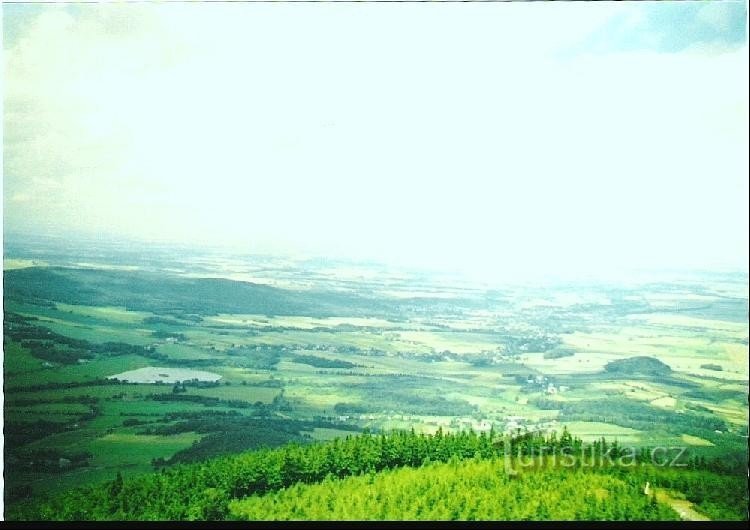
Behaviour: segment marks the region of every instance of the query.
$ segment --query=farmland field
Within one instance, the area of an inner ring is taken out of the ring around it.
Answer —
[[[750,407],[748,195],[747,1],[610,2],[265,0],[147,2],[17,0],[3,3],[3,288],[3,521],[238,521],[263,520],[714,521],[747,523]]]
[[[118,473],[131,477],[173,465],[255,448],[328,440],[357,433],[412,429],[416,432],[560,432],[564,427],[588,443],[602,438],[636,446],[686,446],[695,454],[741,460],[746,454],[748,410],[748,340],[746,275],[704,276],[697,274],[633,285],[586,283],[488,289],[464,283],[454,285],[401,271],[382,278],[388,289],[370,288],[381,271],[374,267],[369,274],[342,274],[351,264],[326,263],[323,269],[290,260],[283,268],[262,266],[272,258],[250,255],[243,260],[212,255],[187,259],[179,271],[153,257],[146,263],[114,253],[106,258],[70,257],[43,247],[6,257],[4,275],[5,505],[21,506],[72,486],[109,480]],[[257,283],[237,281],[245,266]]]

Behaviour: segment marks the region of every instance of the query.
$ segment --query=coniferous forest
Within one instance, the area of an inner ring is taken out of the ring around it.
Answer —
[[[747,521],[750,418],[750,274],[748,266],[747,119],[747,1],[695,0],[688,2],[308,1],[2,2],[3,56],[3,212],[2,521],[61,521],[467,520]]]
[[[681,519],[674,507],[687,501],[718,520],[747,520],[747,485],[741,469],[730,469],[698,457],[685,457],[676,467],[654,464],[647,449],[631,454],[617,444],[603,439],[588,445],[564,431],[560,437],[529,434],[513,437],[468,431],[453,434],[440,431],[431,436],[410,431],[395,431],[388,434],[363,434],[310,445],[291,444],[275,449],[264,449],[166,468],[153,473],[125,479],[120,475],[101,485],[81,487],[34,504],[17,504],[12,518],[31,520],[293,520],[305,519],[350,520],[424,519],[433,520],[658,520]]]

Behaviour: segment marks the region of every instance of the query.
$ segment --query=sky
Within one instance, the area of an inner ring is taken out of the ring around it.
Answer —
[[[153,241],[220,245],[245,251],[296,252],[379,260],[399,264],[449,267],[481,275],[595,271],[629,268],[731,268],[748,271],[748,63],[745,2],[618,2],[391,4],[122,3],[118,4],[3,5],[3,231],[53,235],[80,234]]]

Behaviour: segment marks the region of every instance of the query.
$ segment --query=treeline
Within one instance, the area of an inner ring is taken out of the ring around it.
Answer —
[[[476,408],[466,401],[446,398],[442,396],[426,397],[411,395],[400,398],[393,396],[385,396],[379,401],[366,404],[341,402],[334,405],[334,411],[339,414],[363,414],[375,411],[391,411],[401,413],[407,413],[413,415],[464,416],[476,413]]]
[[[257,408],[260,415],[267,407],[260,401],[253,403],[247,401],[234,399],[225,399],[209,396],[173,392],[169,393],[149,394],[149,398],[155,401],[164,402],[186,402],[199,403],[208,407],[225,406],[225,407],[245,409],[252,408]]]
[[[82,359],[86,360],[93,359],[97,355],[116,356],[133,354],[153,357],[156,353],[147,347],[117,342],[93,343],[86,340],[68,337],[32,323],[39,320],[34,317],[26,317],[13,313],[6,313],[4,320],[4,335],[10,339],[17,342],[35,357],[48,361],[63,364],[73,364]]]
[[[184,368],[194,368],[214,366],[221,361],[214,359],[175,359],[159,351],[153,346],[142,346],[119,342],[110,341],[102,343],[95,343],[82,339],[76,339],[59,334],[44,327],[32,324],[32,320],[39,320],[34,317],[26,317],[11,313],[7,313],[4,323],[4,332],[6,337],[17,342],[23,347],[29,350],[32,356],[44,360],[61,364],[74,364],[82,360],[92,360],[98,355],[109,356],[137,355],[160,362],[168,366],[178,366]],[[155,331],[152,336],[160,338],[173,338],[183,341],[188,339],[184,334],[159,331]]]
[[[165,468],[161,472],[137,476],[124,480],[120,477],[104,485],[86,486],[75,489],[42,503],[16,506],[10,517],[18,519],[65,520],[213,520],[226,518],[229,500],[288,487],[298,482],[312,483],[320,481],[329,475],[340,478],[361,473],[403,466],[419,466],[426,461],[447,461],[453,454],[460,458],[470,457],[479,452],[484,458],[498,453],[497,437],[472,433],[445,434],[440,431],[435,435],[416,434],[412,431],[375,436],[367,435],[335,439],[331,442],[305,445],[291,444],[275,449],[263,449],[243,454],[223,457],[192,464],[181,464]]]
[[[31,406],[45,404],[55,404],[59,403],[70,404],[97,404],[100,399],[89,395],[78,395],[76,396],[64,396],[60,398],[6,398],[4,402],[4,406]]]
[[[167,325],[184,327],[184,326],[202,322],[203,321],[202,317],[195,315],[191,315],[177,314],[176,318],[160,316],[153,316],[145,317],[142,321],[144,325]]]
[[[241,452],[262,447],[278,447],[289,442],[308,443],[312,441],[306,432],[315,428],[339,428],[341,427],[323,419],[307,420],[293,420],[272,416],[271,408],[264,404],[261,411],[256,410],[253,417],[246,416],[234,411],[197,411],[168,413],[163,418],[167,425],[148,426],[138,433],[143,434],[170,435],[188,432],[207,434],[191,446],[177,452],[170,459],[156,459],[151,463],[156,467],[203,460],[221,455]],[[347,430],[360,431],[358,427],[353,426]]]
[[[337,359],[329,359],[312,355],[303,355],[299,354],[291,358],[291,361],[302,364],[304,364],[318,368],[340,368],[345,369],[362,367],[364,366],[346,361]]]
[[[229,504],[232,500],[279,490],[300,483],[309,484],[407,466],[415,468],[435,462],[446,462],[471,458],[484,460],[503,455],[507,444],[513,452],[523,444],[525,452],[533,452],[533,447],[564,448],[582,447],[582,441],[564,432],[561,437],[546,437],[540,434],[528,434],[512,440],[498,436],[493,432],[477,434],[471,431],[447,434],[439,430],[433,436],[403,431],[377,435],[365,434],[324,443],[304,445],[294,443],[275,449],[266,449],[189,464],[180,464],[164,469],[158,473],[135,476],[126,480],[119,476],[106,484],[80,487],[43,502],[9,507],[8,517],[12,519],[64,520],[221,520],[229,516]],[[615,475],[654,466],[598,466],[602,471]],[[712,488],[711,475],[703,475],[705,482],[693,482],[693,487]],[[659,485],[661,480],[658,469],[654,468],[652,484]],[[586,472],[586,467],[565,470],[570,475]],[[631,475],[641,487],[642,476]],[[682,468],[679,472],[690,473],[689,469]],[[747,489],[740,489],[745,499]],[[693,459],[692,468],[699,464]]]
[[[174,339],[180,341],[184,341],[188,339],[185,334],[177,332],[171,332],[163,330],[156,330],[151,333],[152,337],[163,339]]]
[[[26,451],[8,455],[6,462],[7,465],[11,465],[18,470],[25,470],[51,473],[58,472],[88,465],[88,460],[93,457],[92,453],[87,451],[79,451],[75,452],[63,451],[56,449],[37,449],[39,450]]]
[[[687,467],[659,466],[640,466],[633,468],[612,467],[604,470],[609,474],[630,482],[643,484],[647,481],[656,486],[684,494],[685,498],[693,503],[712,520],[748,520],[747,454],[746,453],[744,466],[729,465],[721,458],[707,459],[695,456],[690,458]]]
[[[43,438],[47,436],[67,430],[70,425],[66,422],[60,422],[43,420],[29,421],[6,421],[3,426],[4,442],[4,449],[8,451],[35,440]]]
[[[575,355],[575,350],[571,348],[565,347],[556,347],[548,351],[544,352],[543,358],[548,359],[555,359],[567,357]]]
[[[658,425],[670,432],[681,434],[687,430],[705,433],[710,436],[716,430],[726,431],[728,427],[726,422],[718,416],[709,413],[701,414],[689,411],[679,414],[674,411],[662,409],[640,402],[624,398],[609,398],[580,401],[562,401],[545,398],[538,398],[530,401],[534,406],[544,410],[560,410],[560,416],[567,421],[582,421],[610,423],[640,430],[653,430],[654,425]]]
[[[412,415],[463,416],[471,415],[477,410],[475,406],[464,400],[446,398],[441,395],[423,395],[408,386],[388,388],[381,384],[371,385],[366,382],[358,385],[358,389],[364,390],[367,394],[361,403],[341,402],[334,405],[334,411],[339,414],[356,414],[371,413],[375,411],[390,411]],[[367,398],[373,396],[372,400]]]
[[[731,390],[718,388],[706,388],[704,389],[697,389],[688,391],[683,394],[684,397],[703,400],[714,403],[732,399],[742,402],[747,403],[748,397],[747,389],[744,391]]]
[[[94,378],[83,381],[75,381],[55,382],[43,383],[32,385],[28,385],[9,387],[5,387],[5,395],[26,392],[34,392],[48,390],[53,390],[100,386],[110,386],[131,385],[136,384],[118,380],[105,378]]]
[[[281,352],[278,347],[254,346],[237,346],[225,350],[224,354],[234,357],[240,358],[240,364],[245,367],[266,370],[276,370],[276,364],[281,360]]]

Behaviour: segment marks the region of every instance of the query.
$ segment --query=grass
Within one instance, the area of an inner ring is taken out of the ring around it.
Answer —
[[[311,437],[316,440],[323,441],[330,440],[336,438],[340,438],[345,437],[348,435],[353,435],[352,431],[330,428],[323,428],[315,427],[310,433]]]
[[[681,439],[684,443],[693,446],[713,446],[716,445],[709,441],[699,437],[687,434],[682,434]]]
[[[143,319],[154,315],[151,313],[134,311],[128,310],[124,307],[108,306],[100,307],[76,305],[57,303],[57,312],[68,313],[85,317],[94,321],[102,321],[108,325],[121,324],[133,325],[135,324],[140,325]]]
[[[72,338],[86,340],[94,343],[113,342],[124,342],[136,345],[145,346],[155,342],[150,335],[150,331],[146,329],[134,328],[130,328],[120,325],[110,326],[105,322],[83,324],[79,323],[73,323],[62,318],[46,318],[39,321],[39,325],[46,327],[52,331]]]
[[[189,446],[195,441],[200,439],[200,435],[193,433],[184,433],[167,436],[129,434],[124,433],[107,434],[90,443],[88,448],[95,454],[91,465],[107,467],[117,467],[118,465],[139,464],[146,458],[168,457],[179,450]]]
[[[12,417],[16,415],[24,416],[28,414],[45,416],[50,415],[68,415],[72,416],[85,414],[90,410],[90,406],[86,404],[74,403],[41,403],[38,404],[19,406],[6,405],[5,413],[7,414],[6,418]]]
[[[747,379],[748,369],[748,355],[747,346],[734,342],[736,338],[735,333],[724,332],[725,324],[734,329],[738,327],[734,323],[706,320],[707,323],[718,323],[709,334],[692,329],[652,327],[645,325],[639,325],[610,328],[606,327],[594,332],[577,332],[564,336],[565,344],[577,350],[576,356],[553,360],[562,362],[557,364],[558,368],[554,373],[563,373],[574,370],[576,363],[581,363],[587,368],[599,368],[614,358],[641,355],[653,356],[670,365],[673,370],[686,373],[737,380]],[[727,370],[720,372],[703,369],[701,364],[723,360],[728,366]],[[545,367],[544,360],[534,359],[531,364],[536,367]],[[747,325],[743,334],[747,337]],[[550,366],[556,363],[545,363]]]
[[[460,354],[474,354],[499,347],[502,335],[475,330],[509,329],[521,333],[538,331],[536,311],[556,311],[569,306],[563,318],[577,323],[574,297],[564,297],[525,308],[522,300],[504,309],[468,309],[462,313],[394,314],[394,322],[380,318],[275,316],[241,314],[209,316],[199,323],[143,325],[143,320],[154,313],[126,311],[123,307],[97,307],[57,304],[58,310],[6,300],[6,310],[42,318],[36,323],[59,333],[97,343],[115,341],[142,345],[157,344],[157,351],[177,361],[212,359],[212,365],[195,369],[217,373],[232,384],[209,388],[188,388],[188,393],[224,399],[271,404],[282,389],[261,385],[272,378],[279,381],[292,408],[280,413],[299,420],[324,415],[338,416],[333,409],[337,403],[358,403],[372,410],[352,415],[357,426],[382,429],[414,427],[416,431],[434,432],[439,426],[448,429],[453,418],[445,416],[394,415],[379,405],[378,383],[426,398],[463,399],[480,408],[477,417],[502,423],[508,415],[521,415],[530,423],[557,420],[586,441],[603,436],[631,444],[673,443],[722,450],[721,442],[699,437],[698,433],[665,436],[657,427],[647,432],[596,422],[565,422],[557,410],[540,410],[533,405],[536,398],[552,399],[538,390],[528,391],[515,381],[514,373],[542,374],[571,380],[571,389],[553,399],[581,402],[611,394],[669,409],[679,410],[691,404],[704,406],[739,428],[747,425],[748,403],[708,393],[703,400],[683,396],[688,389],[663,381],[603,377],[597,374],[608,361],[636,355],[652,355],[673,367],[677,377],[704,390],[733,390],[747,392],[748,348],[737,340],[748,337],[748,324],[664,314],[641,315],[583,324],[573,333],[559,333],[565,345],[574,348],[574,356],[544,360],[542,352],[525,352],[519,359],[481,368],[461,361],[429,361],[420,355],[447,350]],[[69,450],[90,450],[95,456],[91,467],[46,478],[12,473],[11,482],[26,478],[41,490],[60,488],[100,478],[111,478],[117,471],[131,473],[149,471],[151,458],[168,457],[199,438],[193,433],[166,437],[136,435],[142,427],[123,427],[126,418],[162,423],[164,414],[174,412],[228,411],[226,406],[208,407],[197,403],[152,401],[147,395],[171,391],[171,385],[158,386],[141,384],[24,392],[14,397],[43,400],[86,395],[98,398],[101,415],[71,431],[59,433],[29,444],[27,449],[53,447]],[[99,357],[86,364],[46,367],[16,343],[5,341],[5,388],[52,382],[86,381],[161,363],[141,356]],[[234,345],[260,345],[288,346],[275,370],[244,369],[241,358],[226,356],[222,351]],[[60,403],[6,408],[6,418],[15,421],[35,419],[74,420],[67,413],[83,414],[89,406]],[[317,368],[289,361],[297,353],[348,361],[363,367],[342,370]],[[155,329],[184,333],[187,340],[171,344],[151,336]],[[315,428],[309,434],[316,440],[348,435],[351,431]],[[385,355],[363,355],[346,352],[346,347],[377,350]],[[719,362],[725,369],[720,372],[699,368],[707,362]],[[383,379],[383,375],[417,377]],[[733,432],[717,437],[737,437]]]
[[[240,400],[252,403],[259,401],[263,403],[271,403],[275,397],[279,395],[281,389],[247,385],[233,384],[230,386],[223,385],[215,388],[190,388],[188,393],[206,396],[216,397],[220,399],[231,400]]]
[[[706,330],[719,331],[723,332],[729,336],[741,338],[747,336],[748,330],[748,325],[744,323],[705,319],[673,314],[652,314],[648,315],[635,315],[630,318],[638,320],[644,320],[653,326],[657,326],[672,330],[679,328],[698,328],[699,331]]]
[[[454,331],[449,332],[405,331],[399,332],[400,341],[412,345],[422,351],[426,350],[438,352],[447,350],[456,353],[476,353],[483,350],[494,350],[498,345],[497,338],[492,335],[468,332]]]
[[[47,264],[45,261],[39,260],[25,259],[3,258],[3,270],[11,270],[24,268],[36,266],[43,266]]]
[[[113,434],[104,436],[80,445],[73,445],[71,449],[77,451],[87,450],[92,452],[93,456],[88,467],[79,468],[63,474],[25,473],[11,479],[16,483],[24,482],[30,485],[38,493],[61,491],[86,483],[95,483],[111,479],[119,472],[126,476],[154,471],[150,463],[152,458],[168,458],[178,451],[188,447],[201,437],[191,432],[170,436],[152,436],[128,434]]]
[[[622,358],[620,354],[615,354],[604,351],[595,351],[578,351],[573,356],[563,357],[555,359],[545,359],[542,353],[532,353],[524,355],[522,358],[526,366],[534,369],[539,372],[550,374],[578,374],[587,372],[592,373],[601,371],[608,362]]]
[[[42,361],[32,356],[28,350],[13,342],[4,342],[4,361],[3,368],[6,375],[6,382],[8,374],[12,374],[15,378],[17,373],[31,372],[37,372],[43,368]]]
[[[584,422],[577,421],[573,422],[560,422],[560,430],[564,424],[569,431],[586,442],[594,441],[603,437],[611,441],[616,438],[620,444],[630,444],[637,443],[641,440],[643,433],[637,430],[625,427],[598,422]]]
[[[673,397],[668,396],[664,396],[651,401],[650,404],[657,407],[670,409],[674,409],[678,401]]]

